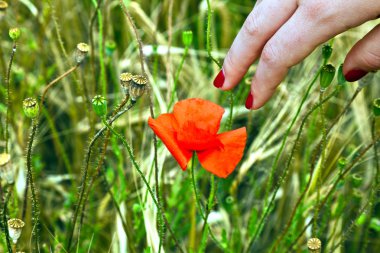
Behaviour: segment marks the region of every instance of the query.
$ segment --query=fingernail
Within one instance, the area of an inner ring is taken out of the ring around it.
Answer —
[[[365,76],[368,72],[365,71],[360,69],[352,69],[354,70],[348,71],[345,75],[345,79],[349,82],[353,82],[358,80]]]
[[[217,88],[221,88],[223,86],[225,79],[225,78],[224,74],[223,69],[221,70],[220,71],[216,77],[213,83],[213,85]]]
[[[245,103],[245,107],[249,110],[251,110],[253,106],[253,101],[254,99],[252,93],[250,92],[247,98]]]

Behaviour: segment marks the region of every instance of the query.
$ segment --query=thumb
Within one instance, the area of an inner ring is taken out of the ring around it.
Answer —
[[[352,82],[356,81],[364,77],[367,73],[371,71],[375,71],[380,69],[380,25],[377,25],[373,30],[369,32],[366,36],[355,44],[346,57],[343,67],[343,72],[345,77],[347,81]]]

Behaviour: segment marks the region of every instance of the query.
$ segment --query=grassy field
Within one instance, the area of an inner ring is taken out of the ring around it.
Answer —
[[[300,64],[294,67],[269,103],[255,112],[243,108],[255,66],[232,92],[223,92],[214,88],[211,83],[220,69],[216,62],[221,62],[255,1],[221,1],[169,0],[112,1],[108,0],[65,1],[49,0],[8,0],[8,9],[0,11],[1,44],[0,49],[0,162],[1,252],[216,252],[308,252],[307,241],[314,236],[322,241],[322,252],[380,252],[379,160],[376,145],[380,133],[379,120],[373,114],[373,100],[379,97],[379,76],[372,74],[359,82],[338,84],[337,76],[324,92],[320,92],[319,77],[323,65],[322,46]],[[183,171],[163,143],[155,138],[147,123],[149,117],[172,111],[174,102],[195,97],[209,100],[226,108],[221,127],[223,131],[246,126],[248,137],[243,158],[233,173],[225,179],[215,177],[201,167],[197,159],[192,160],[187,171]],[[348,51],[375,23],[371,22],[336,37],[329,43],[334,51],[328,61],[338,69]],[[148,82],[144,94],[134,102],[126,96],[120,84],[119,75],[125,72],[146,76]],[[111,127],[96,115],[91,102],[95,95],[101,95],[107,100],[109,120],[117,115]],[[20,238],[13,243],[12,226],[7,225],[13,217],[25,222]],[[88,56],[78,64],[77,43],[88,43]],[[23,113],[23,101],[27,98],[34,98],[39,109],[30,104],[32,119]],[[8,34],[11,28],[20,28],[21,36],[13,41]],[[192,41],[187,47],[182,40],[184,31],[192,31]]]

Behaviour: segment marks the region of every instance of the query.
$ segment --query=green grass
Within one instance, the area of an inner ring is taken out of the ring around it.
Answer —
[[[180,248],[185,252],[307,252],[306,241],[314,235],[322,240],[323,252],[380,252],[380,227],[378,163],[377,147],[372,145],[379,135],[379,122],[372,115],[372,100],[379,96],[379,77],[375,76],[352,100],[359,83],[346,84],[338,90],[336,77],[323,96],[326,100],[321,111],[318,70],[323,63],[320,47],[301,63],[292,69],[269,103],[260,110],[249,112],[243,106],[249,90],[249,81],[257,65],[253,65],[238,87],[231,92],[221,92],[211,85],[219,69],[215,61],[220,63],[253,5],[251,1],[209,1],[212,11],[208,12],[208,1],[173,1],[172,17],[168,17],[171,0],[123,1],[135,24],[144,54],[144,71],[141,67],[139,48],[136,35],[118,1],[54,1],[11,1],[0,25],[1,34],[0,57],[0,153],[6,152],[6,116],[9,109],[9,128],[8,152],[11,156],[11,170],[14,174],[14,184],[9,184],[1,173],[1,190],[2,229],[6,219],[22,217],[28,163],[32,170],[39,209],[40,226],[38,232],[40,252],[180,252]],[[226,111],[222,123],[222,129],[247,127],[248,139],[243,159],[233,174],[226,179],[214,179],[194,160],[192,169],[183,172],[164,145],[159,140],[155,149],[153,134],[147,123],[149,116],[167,112],[174,102],[191,97],[207,99],[224,107]],[[99,93],[107,98],[110,113],[125,97],[119,85],[119,76],[121,72],[146,73],[151,88],[100,136],[92,147],[87,166],[85,159],[91,140],[104,125],[92,110],[91,99]],[[23,115],[22,102],[26,97],[36,97],[40,102],[45,86],[75,65],[74,56],[76,45],[81,42],[89,43],[91,49],[84,63],[49,89],[38,122],[33,148],[28,148],[32,122]],[[333,44],[333,54],[328,62],[338,67],[351,46],[373,26],[371,22],[336,37]],[[24,229],[17,245],[17,251],[37,252],[34,239],[37,235],[33,230],[36,214],[29,190]],[[7,33],[11,27],[19,27],[22,33],[17,45],[10,74],[10,106],[7,107],[6,75],[13,44]],[[182,44],[182,32],[189,30],[193,32],[193,41],[189,49]],[[76,226],[71,225],[80,194],[84,188],[83,200],[78,207]],[[6,233],[2,233],[0,252],[7,252]],[[116,49],[111,54],[105,43],[111,40],[116,43]],[[206,225],[204,219],[208,205],[212,207]],[[317,78],[308,95],[304,96],[313,78]],[[323,124],[327,129],[324,144],[320,145],[323,134]],[[338,162],[343,156],[348,163],[343,167]],[[68,239],[73,233],[70,250]]]

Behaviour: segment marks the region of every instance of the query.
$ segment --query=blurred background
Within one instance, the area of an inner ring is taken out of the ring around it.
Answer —
[[[6,88],[4,80],[13,44],[7,33],[11,27],[19,27],[21,31],[11,71],[10,136],[10,151],[15,184],[2,183],[6,192],[14,191],[9,196],[7,218],[20,217],[25,181],[25,157],[31,123],[22,113],[22,101],[28,97],[40,98],[44,87],[75,64],[74,55],[76,45],[81,42],[89,43],[91,49],[86,62],[50,90],[45,101],[45,111],[40,120],[33,155],[33,168],[40,205],[41,227],[40,234],[44,252],[71,252],[65,248],[69,223],[72,218],[88,145],[101,123],[91,108],[91,100],[97,93],[106,96],[110,110],[119,104],[125,96],[120,87],[119,76],[123,71],[141,75],[138,43],[118,1],[104,0],[67,1],[49,0],[41,1],[13,0],[8,2],[7,10],[0,13],[0,28],[1,34],[0,59],[1,75],[0,100],[1,132],[5,132]],[[223,126],[227,127],[227,117],[233,107],[233,129],[247,125],[248,139],[243,160],[229,178],[217,180],[216,204],[208,219],[213,238],[209,238],[205,252],[269,252],[289,221],[294,207],[307,186],[314,153],[323,134],[319,109],[310,114],[306,120],[285,179],[281,178],[302,122],[310,108],[318,102],[320,90],[318,81],[313,87],[288,137],[274,175],[274,182],[267,197],[266,186],[273,162],[310,82],[323,62],[320,48],[301,63],[293,68],[270,102],[258,111],[246,111],[244,104],[255,69],[254,64],[241,82],[232,92],[221,92],[211,85],[220,68],[208,57],[206,42],[207,14],[207,1],[148,0],[123,2],[132,16],[142,41],[146,71],[154,100],[154,111],[156,115],[167,112],[181,58],[185,62],[180,72],[175,92],[175,100],[197,97],[207,99],[226,108]],[[75,252],[158,252],[159,238],[157,227],[156,209],[141,179],[132,166],[126,151],[115,137],[111,136],[100,175],[95,179],[87,198],[81,229],[75,229]],[[321,209],[318,221],[318,237],[322,240],[323,252],[380,252],[380,213],[377,194],[375,153],[372,147],[343,178]],[[366,84],[330,132],[326,140],[326,157],[319,183],[320,194],[323,198],[340,176],[339,159],[344,157],[349,165],[378,133],[372,114],[371,102],[379,95],[378,74],[365,80]],[[203,221],[195,204],[190,172],[181,170],[164,145],[159,144],[158,155],[162,201],[169,222],[181,246],[187,252],[196,252],[199,246]],[[131,143],[137,161],[153,188],[154,184],[153,155],[153,135],[146,123],[149,116],[149,97],[146,93],[137,101],[136,105],[115,123],[116,128]],[[238,31],[256,1],[212,1],[211,32],[212,55],[221,62]],[[308,252],[306,242],[312,235],[311,226],[305,227],[313,217],[319,190],[315,188],[308,190],[297,209],[287,233],[276,252]],[[333,52],[329,62],[338,68],[351,46],[377,23],[370,22],[338,36],[332,41]],[[343,85],[338,93],[324,105],[324,116],[328,127],[342,111],[360,86],[357,82]],[[209,173],[198,167],[195,172],[202,203],[206,203],[210,190]],[[29,210],[18,249],[31,253],[31,216]],[[278,190],[258,237],[248,250],[249,243],[277,185]],[[96,167],[102,155],[103,136],[91,157],[89,175],[96,176]],[[168,231],[161,252],[179,252]],[[182,39],[182,32],[192,30],[193,41],[186,56]],[[337,86],[336,78],[325,94],[332,92]],[[1,137],[0,150],[4,153],[5,141]],[[3,236],[2,251],[7,250]],[[121,221],[127,224],[127,232]]]

